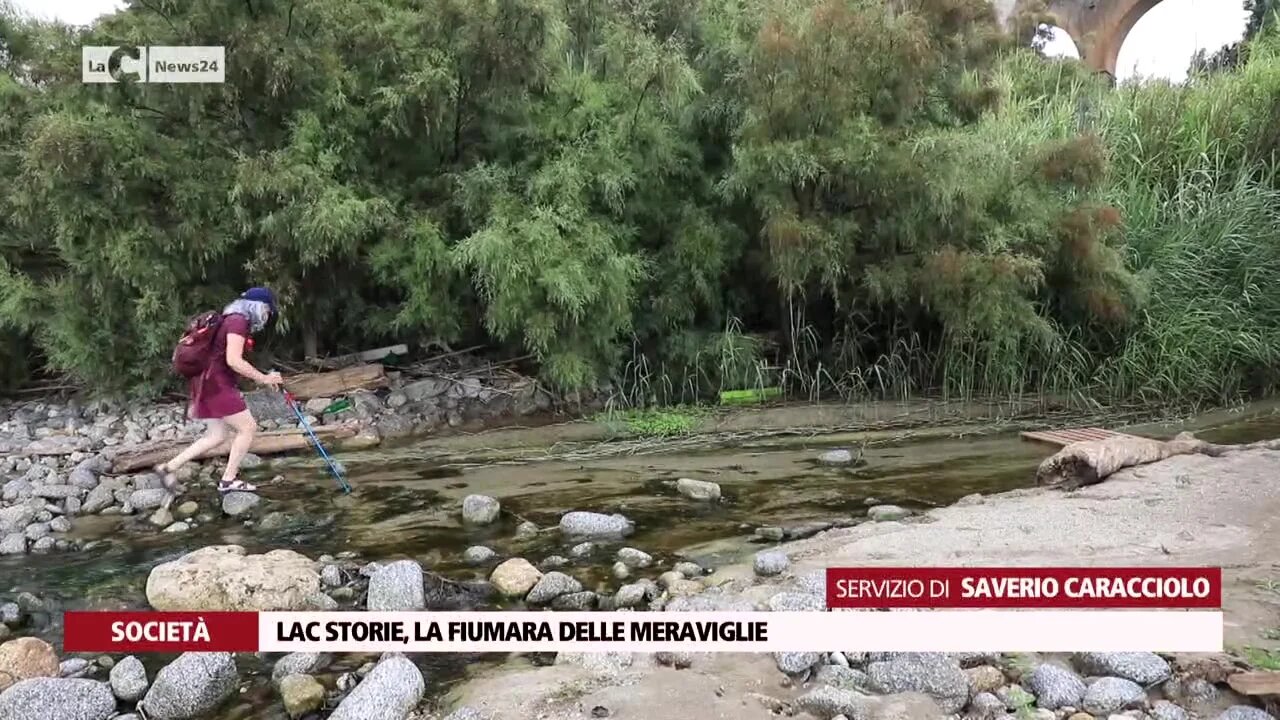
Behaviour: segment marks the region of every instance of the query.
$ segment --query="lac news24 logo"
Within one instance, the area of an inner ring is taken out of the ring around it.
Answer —
[[[112,83],[129,82],[152,83],[223,83],[225,79],[225,48],[221,46],[159,46],[141,47],[119,46],[84,46],[82,50],[82,82],[87,83]]]

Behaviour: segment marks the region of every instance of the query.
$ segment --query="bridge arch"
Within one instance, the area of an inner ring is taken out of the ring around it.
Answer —
[[[1106,73],[1115,78],[1120,50],[1129,33],[1143,16],[1162,1],[1160,0],[1047,0],[992,0],[1000,19],[1008,26],[1019,12],[1043,8],[1052,18],[1051,24],[1060,28],[1074,39],[1082,61],[1093,70]]]

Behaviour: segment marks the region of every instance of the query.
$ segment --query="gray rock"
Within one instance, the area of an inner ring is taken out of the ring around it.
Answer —
[[[20,531],[36,519],[36,510],[30,506],[24,504],[6,508],[0,508],[0,533],[8,533]]]
[[[247,514],[261,502],[260,496],[251,492],[232,491],[225,494],[222,499],[222,510],[227,516],[238,517]]]
[[[596,545],[591,542],[583,542],[572,547],[569,552],[570,556],[576,558],[585,558],[594,552]]]
[[[342,574],[340,568],[336,565],[329,564],[322,567],[321,574],[321,581],[324,586],[330,588],[336,587],[342,585]]]
[[[59,676],[65,678],[83,676],[90,668],[90,662],[82,658],[70,658],[59,663]]]
[[[16,625],[20,620],[22,616],[22,612],[17,603],[11,602],[0,604],[0,623],[11,625]]]
[[[892,521],[899,520],[908,516],[909,512],[903,508],[892,505],[876,505],[868,509],[868,517],[874,521]]]
[[[717,483],[686,478],[679,478],[676,483],[676,489],[679,494],[696,501],[715,501],[721,499],[721,488]]]
[[[190,524],[186,521],[177,521],[164,528],[162,532],[172,533],[187,532],[190,528]]]
[[[1154,703],[1149,712],[1150,716],[1152,720],[1188,720],[1188,714],[1186,710],[1179,706],[1167,700],[1159,700]]]
[[[484,546],[473,546],[466,549],[463,554],[464,561],[471,565],[481,565],[491,560],[497,556],[496,552],[489,548]]]
[[[1007,710],[1003,701],[991,693],[983,692],[975,695],[969,703],[968,716],[977,720],[993,720],[997,718],[1003,718],[1006,714]]]
[[[144,667],[140,660],[134,656],[129,656],[114,664],[109,674],[110,687],[117,698],[126,702],[135,702],[144,696],[149,686],[149,681]]]
[[[755,529],[754,535],[762,539],[772,541],[781,541],[786,537],[786,533],[783,528],[775,526],[763,526]]]
[[[41,485],[33,487],[32,496],[50,499],[63,499],[71,497],[79,497],[85,493],[85,489],[69,485]]]
[[[555,610],[566,611],[584,611],[592,609],[596,606],[598,597],[596,593],[592,591],[581,591],[557,596],[551,602],[551,608]]]
[[[544,559],[539,565],[540,569],[547,570],[563,567],[569,564],[569,560],[563,556],[553,555]]]
[[[152,510],[159,507],[166,502],[169,496],[169,492],[162,488],[158,489],[148,489],[135,490],[128,496],[128,504],[137,510],[141,511]]]
[[[664,610],[668,612],[752,612],[757,611],[756,604],[738,594],[722,593],[717,594],[705,593],[697,595],[675,597],[667,603]]]
[[[566,574],[556,571],[551,571],[542,576],[526,596],[526,602],[533,604],[541,604],[549,602],[559,596],[583,591],[583,586],[579,581]]]
[[[841,449],[837,449],[824,452],[820,454],[818,459],[819,463],[829,466],[840,466],[847,465],[853,462],[854,458],[853,454],[849,450]]]
[[[90,491],[84,500],[81,509],[82,512],[88,514],[96,513],[112,505],[115,500],[114,493],[117,488],[112,484],[104,482]]]
[[[911,657],[905,657],[895,660],[869,663],[867,672],[874,685],[886,694],[909,692],[919,692],[932,697],[945,713],[954,713],[964,707],[969,697],[969,678],[954,660],[945,656],[921,653]]]
[[[284,656],[277,661],[272,671],[272,684],[278,687],[281,680],[288,675],[297,674],[313,675],[321,672],[327,668],[332,660],[332,656],[326,653],[306,652],[295,652]]]
[[[30,540],[34,541],[48,536],[51,532],[49,523],[45,522],[31,524],[27,526],[24,531],[24,535]]]
[[[573,536],[606,537],[624,536],[631,533],[634,529],[634,524],[624,516],[619,514],[607,515],[592,512],[575,511],[564,514],[560,521],[559,526],[562,533]]]
[[[267,514],[259,521],[258,525],[259,529],[268,531],[280,529],[288,525],[290,521],[289,516],[283,512],[275,511]]]
[[[488,496],[473,494],[465,497],[462,504],[462,515],[465,522],[480,525],[490,524],[498,519],[500,512],[500,504],[498,500]]]
[[[539,533],[539,529],[537,525],[529,521],[523,521],[517,526],[514,537],[518,540],[523,540],[536,537]]]
[[[1104,677],[1095,681],[1087,688],[1081,705],[1085,711],[1095,715],[1107,715],[1127,708],[1140,706],[1147,700],[1145,690],[1133,681],[1117,677]]]
[[[174,523],[175,519],[173,515],[168,508],[162,506],[158,508],[149,516],[148,521],[151,524],[158,527],[166,527]]]
[[[635,607],[641,605],[645,600],[647,586],[642,583],[631,583],[620,587],[614,597],[614,602],[617,607]]]
[[[13,555],[25,553],[27,540],[23,533],[19,532],[15,532],[4,535],[0,540],[0,555]]]
[[[421,610],[425,608],[425,598],[422,569],[417,562],[410,560],[399,560],[380,567],[370,578],[368,590],[368,610],[373,611],[406,611]]]
[[[874,699],[856,691],[839,689],[823,685],[796,699],[792,704],[793,709],[800,713],[807,713],[822,720],[830,720],[841,715],[851,718],[862,719],[870,717],[870,712],[874,705]]]
[[[683,561],[675,564],[673,569],[690,579],[695,579],[702,576],[705,573],[702,567],[695,563],[687,561]]]
[[[841,689],[868,692],[872,687],[871,681],[865,672],[841,665],[829,665],[819,666],[814,674],[813,682]]]
[[[1035,697],[1030,693],[1019,685],[1014,684],[1000,688],[996,694],[1009,710],[1013,710],[1029,706],[1035,701]]]
[[[1086,687],[1082,678],[1073,671],[1056,665],[1046,663],[1036,666],[1025,680],[1028,688],[1037,699],[1037,705],[1042,708],[1053,710],[1064,707],[1079,707],[1086,691]]]
[[[189,652],[183,654],[159,671],[152,685],[137,708],[150,720],[191,720],[211,713],[237,692],[238,680],[236,668],[232,655],[224,652],[205,653]]]
[[[769,610],[775,612],[814,611],[826,611],[826,604],[823,598],[806,593],[782,592],[771,596],[767,602]]]
[[[615,562],[611,569],[613,576],[620,580],[624,580],[630,577],[631,573],[631,569],[622,561]]]
[[[401,655],[386,656],[347,696],[327,720],[404,720],[421,699],[425,689],[425,680],[420,670],[410,661]]]
[[[49,536],[45,536],[33,542],[30,547],[30,551],[34,553],[42,554],[50,552],[57,547],[57,540]]]
[[[763,576],[771,576],[780,574],[788,568],[790,563],[788,556],[784,552],[773,550],[760,552],[756,554],[754,560],[754,570],[756,574]]]
[[[464,706],[456,710],[444,718],[444,720],[493,720],[493,716],[487,712],[483,712],[471,707]]]
[[[811,652],[775,652],[774,657],[778,669],[789,675],[798,675],[808,670],[819,663],[822,658],[821,653]]]
[[[46,678],[32,678],[15,683],[0,694],[0,718],[7,720],[104,720],[115,713],[116,700],[108,686],[104,683],[88,679]]]
[[[1236,705],[1228,708],[1223,712],[1217,716],[1217,720],[1277,720],[1272,715],[1256,707],[1244,705]]]
[[[50,521],[49,528],[52,532],[61,533],[65,533],[71,531],[71,522],[65,517],[57,517]]]
[[[639,569],[646,568],[652,565],[653,561],[653,557],[647,553],[637,549],[628,547],[623,547],[617,553],[617,559],[628,567]]]
[[[1086,675],[1120,677],[1146,687],[1168,680],[1171,674],[1171,669],[1167,661],[1152,652],[1091,652],[1079,654],[1076,658],[1077,664]]]
[[[1182,701],[1188,703],[1213,703],[1217,701],[1219,694],[1217,687],[1203,678],[1195,677],[1189,677],[1181,679],[1174,677],[1164,683],[1161,688],[1164,695],[1168,698]]]

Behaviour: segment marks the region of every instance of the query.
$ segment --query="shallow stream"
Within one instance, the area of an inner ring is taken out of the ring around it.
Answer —
[[[869,503],[887,503],[915,509],[946,505],[970,493],[993,493],[1032,485],[1035,466],[1052,452],[1052,447],[1023,441],[1014,432],[873,444],[864,449],[861,464],[835,469],[817,464],[818,453],[833,447],[859,448],[855,437],[794,439],[781,446],[709,448],[668,453],[593,452],[591,447],[573,447],[567,454],[575,459],[516,461],[477,451],[447,460],[428,460],[412,446],[343,457],[354,492],[343,497],[318,463],[306,458],[266,464],[246,474],[265,498],[259,512],[284,512],[290,521],[270,531],[219,515],[215,493],[201,485],[177,501],[194,500],[215,519],[183,534],[140,530],[141,518],[95,516],[76,519],[73,534],[105,542],[79,553],[0,559],[0,594],[27,591],[55,600],[62,609],[146,608],[144,588],[149,568],[202,546],[235,543],[255,552],[288,547],[313,558],[354,551],[361,561],[414,558],[431,572],[459,579],[484,577],[486,570],[468,567],[460,558],[466,546],[487,545],[503,557],[522,556],[537,564],[550,555],[570,556],[570,546],[554,529],[561,514],[572,509],[624,514],[636,522],[636,533],[621,543],[601,544],[589,558],[573,559],[566,570],[590,588],[610,592],[620,583],[609,575],[615,549],[626,544],[656,556],[656,568],[667,569],[677,557],[715,568],[767,544],[753,535],[763,525],[809,534],[829,523],[847,524],[861,520]],[[1133,433],[1164,438],[1186,428],[1214,442],[1243,442],[1280,436],[1280,416],[1274,403],[1203,415],[1189,422],[1130,428]],[[283,710],[270,693],[268,665],[247,668],[252,675],[244,697],[224,718],[284,718]],[[482,528],[463,526],[458,510],[463,497],[474,492],[500,499],[504,511],[498,523]],[[465,663],[489,659],[442,655],[419,658],[433,695],[461,676]],[[719,504],[695,503],[676,494],[670,483],[680,476],[719,482],[725,499]],[[535,538],[515,540],[515,526],[526,519],[545,529]],[[346,657],[334,672],[351,669],[365,660]],[[46,638],[58,645],[56,617]],[[147,664],[157,668],[166,658],[152,657]],[[286,480],[272,483],[269,479],[282,472]]]

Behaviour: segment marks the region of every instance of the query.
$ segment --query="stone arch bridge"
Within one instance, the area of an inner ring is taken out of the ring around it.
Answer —
[[[1120,49],[1126,37],[1140,19],[1162,0],[1048,0],[1037,4],[1045,7],[1048,13],[1055,18],[1053,24],[1068,33],[1075,42],[1082,61],[1093,70],[1107,73],[1114,78]],[[1025,9],[1033,0],[992,0],[1002,24],[1009,25],[1017,13]]]

